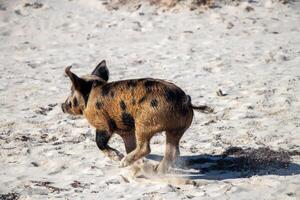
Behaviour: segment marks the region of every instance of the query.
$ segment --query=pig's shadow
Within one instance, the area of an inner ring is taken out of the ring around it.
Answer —
[[[219,180],[250,177],[256,175],[262,176],[263,175],[270,175],[270,174],[283,176],[300,174],[300,165],[292,162],[292,156],[300,155],[299,151],[288,152],[286,151],[275,151],[265,147],[256,149],[250,148],[243,149],[239,147],[229,147],[226,151],[219,155],[208,155],[208,154],[188,156],[182,156],[178,157],[173,167],[175,172],[191,179],[202,179]],[[152,160],[161,161],[162,156],[151,154],[146,157]]]

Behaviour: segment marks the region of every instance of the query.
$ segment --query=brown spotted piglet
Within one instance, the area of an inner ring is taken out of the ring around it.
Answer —
[[[72,81],[71,94],[62,105],[63,112],[73,115],[83,115],[92,126],[96,128],[96,143],[99,149],[106,155],[115,160],[121,160],[121,166],[124,167],[131,164],[150,153],[150,140],[156,133],[165,132],[166,136],[166,144],[164,157],[156,169],[160,173],[165,173],[171,164],[179,153],[179,142],[184,133],[190,127],[193,117],[193,110],[195,109],[207,113],[212,112],[212,109],[206,106],[196,106],[192,105],[190,96],[185,94],[185,92],[174,84],[160,79],[146,78],[108,82],[109,72],[104,59],[94,70],[90,75],[79,77],[70,71],[71,67],[68,67],[64,70]],[[112,148],[108,145],[108,141],[114,133],[120,135],[124,142],[127,155],[125,157],[117,150]]]

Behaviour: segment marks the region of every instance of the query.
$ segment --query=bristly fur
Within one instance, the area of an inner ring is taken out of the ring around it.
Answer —
[[[99,148],[108,155],[119,154],[107,144],[111,135],[115,133],[121,136],[125,144],[126,151],[129,153],[123,160],[121,165],[126,166],[131,164],[142,157],[150,153],[150,140],[156,133],[165,131],[168,143],[165,154],[166,156],[161,162],[157,169],[164,174],[178,153],[179,143],[181,137],[191,124],[194,115],[193,109],[205,113],[210,113],[214,110],[206,105],[196,106],[191,103],[191,97],[174,84],[163,80],[148,78],[111,82],[107,82],[109,78],[109,72],[106,66],[106,62],[102,61],[95,69],[91,75],[79,78],[67,68],[66,72],[70,78],[73,84],[71,95],[62,106],[63,111],[74,115],[83,114],[88,121],[97,131],[96,141]]]

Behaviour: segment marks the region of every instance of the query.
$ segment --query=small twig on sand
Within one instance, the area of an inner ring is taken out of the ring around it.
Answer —
[[[223,93],[224,92],[220,89],[216,92],[218,96],[227,96],[227,94]]]

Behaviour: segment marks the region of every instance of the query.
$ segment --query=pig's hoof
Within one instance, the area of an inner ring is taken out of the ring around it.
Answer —
[[[124,156],[124,155],[116,150],[107,150],[109,151],[105,151],[104,154],[112,160],[117,161],[121,161]]]
[[[130,165],[131,164],[128,160],[126,156],[125,158],[122,159],[120,165],[120,167],[126,167]]]
[[[110,158],[115,161],[121,161],[122,159],[123,157],[124,159],[124,155],[121,153],[116,151],[112,151],[110,155]]]
[[[110,158],[115,161],[121,161],[124,156],[121,154],[114,153],[113,155],[110,155]]]
[[[159,164],[156,168],[156,173],[159,175],[163,175],[167,173],[168,171],[168,167],[162,164]]]

